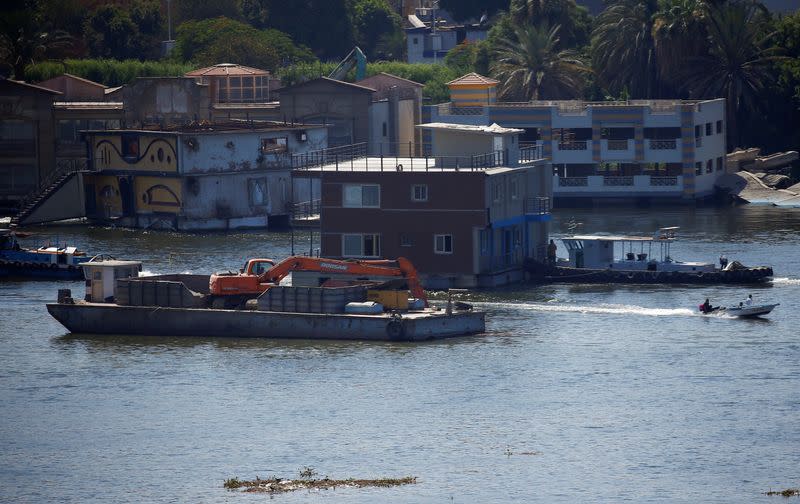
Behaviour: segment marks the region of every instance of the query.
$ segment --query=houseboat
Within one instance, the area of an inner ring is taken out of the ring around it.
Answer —
[[[735,260],[729,263],[725,260],[718,268],[714,262],[687,262],[674,259],[671,254],[672,245],[676,238],[677,227],[660,228],[653,236],[620,236],[578,235],[562,239],[570,257],[561,259],[550,265],[531,265],[529,269],[534,278],[548,282],[591,283],[692,283],[703,284],[726,283],[755,283],[768,280],[773,274],[772,268],[767,266],[745,267]]]
[[[22,277],[54,279],[83,279],[83,271],[80,266],[84,262],[89,261],[91,257],[80,251],[76,247],[64,245],[45,245],[35,249],[28,249],[21,246],[17,238],[24,236],[9,230],[0,230],[0,277]]]

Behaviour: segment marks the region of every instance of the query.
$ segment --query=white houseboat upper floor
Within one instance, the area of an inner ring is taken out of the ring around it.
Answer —
[[[548,165],[541,148],[536,145],[521,147],[518,136],[523,130],[503,127],[494,124],[487,126],[438,123],[432,123],[416,126],[431,131],[431,143],[411,142],[400,144],[385,144],[370,145],[363,143],[330,148],[294,155],[292,165],[295,170],[327,171],[393,172],[446,171],[454,172],[465,171],[483,171]]]
[[[708,272],[715,271],[715,263],[703,262],[689,262],[674,260],[671,255],[671,245],[676,237],[677,227],[660,228],[653,236],[616,236],[594,235],[577,235],[561,239],[569,254],[567,261],[562,261],[563,265],[576,268],[630,270]]]

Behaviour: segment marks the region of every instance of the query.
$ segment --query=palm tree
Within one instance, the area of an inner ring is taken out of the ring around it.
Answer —
[[[614,0],[596,19],[595,27],[592,33],[592,65],[596,74],[614,93],[626,88],[634,98],[653,98],[661,95],[660,74],[653,34],[654,19],[659,10],[658,0]]]
[[[590,71],[584,62],[573,50],[559,50],[558,25],[550,27],[545,23],[538,25],[514,26],[514,36],[499,39],[494,50],[494,62],[491,73],[500,81],[500,98],[521,101],[538,100],[546,98],[553,99],[574,98],[580,95],[585,84],[585,75]]]
[[[758,4],[743,1],[709,5],[705,18],[705,28],[708,34],[707,49],[704,54],[690,58],[681,76],[685,88],[693,98],[726,98],[726,112],[728,127],[728,141],[738,144],[740,140],[738,123],[745,115],[759,108],[759,99],[771,78],[770,67],[773,62],[784,58],[779,53],[779,47],[767,45],[774,33],[765,32],[766,18],[762,9]]]
[[[25,66],[53,55],[58,51],[70,47],[73,39],[65,32],[61,30],[46,32],[41,30],[37,12],[31,12],[30,7],[23,2],[16,2],[16,8],[7,10],[0,19],[0,59],[4,65],[13,69],[14,79],[23,80]]]
[[[675,91],[680,88],[679,76],[687,59],[701,55],[705,50],[706,31],[704,19],[708,4],[708,0],[662,0],[660,11],[655,14],[652,27],[656,58],[662,80],[662,89],[669,84]]]

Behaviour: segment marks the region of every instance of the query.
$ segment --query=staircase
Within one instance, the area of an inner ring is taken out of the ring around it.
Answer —
[[[36,190],[32,191],[25,199],[21,201],[17,214],[12,217],[10,224],[11,229],[25,224],[25,219],[29,216],[52,195],[62,187],[74,176],[79,172],[86,170],[86,160],[65,160],[65,162],[59,162],[56,169],[43,179]]]

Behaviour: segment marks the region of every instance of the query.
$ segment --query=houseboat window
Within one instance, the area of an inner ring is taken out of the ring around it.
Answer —
[[[716,160],[716,170],[719,171],[723,170],[723,158],[721,157],[717,157]]]
[[[713,160],[710,159],[706,161],[706,173],[712,173],[713,171]]]
[[[518,186],[517,179],[516,177],[512,177],[509,182],[510,190],[510,195],[511,199],[517,199],[518,195]]]
[[[288,137],[280,137],[276,138],[261,138],[261,145],[260,149],[262,153],[282,153],[287,152],[288,148]]]
[[[695,130],[694,134],[695,138],[701,137],[702,135],[702,129],[701,125],[695,125]]]
[[[712,123],[710,122],[705,124],[705,132],[706,136],[708,136],[712,135]]]
[[[410,234],[405,233],[401,233],[400,236],[400,246],[403,247],[410,247],[414,246],[413,239]]]
[[[696,162],[695,165],[695,171],[696,175],[702,175],[703,163],[701,162]]]
[[[375,257],[380,256],[380,235],[376,234],[342,234],[343,257]]]
[[[122,150],[123,157],[138,160],[139,156],[139,135],[124,134],[121,136]]]
[[[499,201],[502,199],[503,193],[502,189],[503,189],[501,181],[497,181],[494,185],[494,193],[493,197],[494,201]]]
[[[448,234],[443,234],[439,235],[435,235],[435,254],[453,254],[453,244],[452,235]]]
[[[380,185],[345,184],[343,188],[343,206],[353,208],[379,208],[380,204]]]
[[[412,201],[423,202],[428,200],[428,185],[412,185]]]
[[[250,204],[253,206],[263,206],[268,204],[269,200],[267,186],[267,181],[266,177],[261,177],[263,178],[248,179],[248,186],[250,198]]]
[[[716,133],[719,134],[723,132],[723,121],[721,120],[717,120],[716,123]]]

